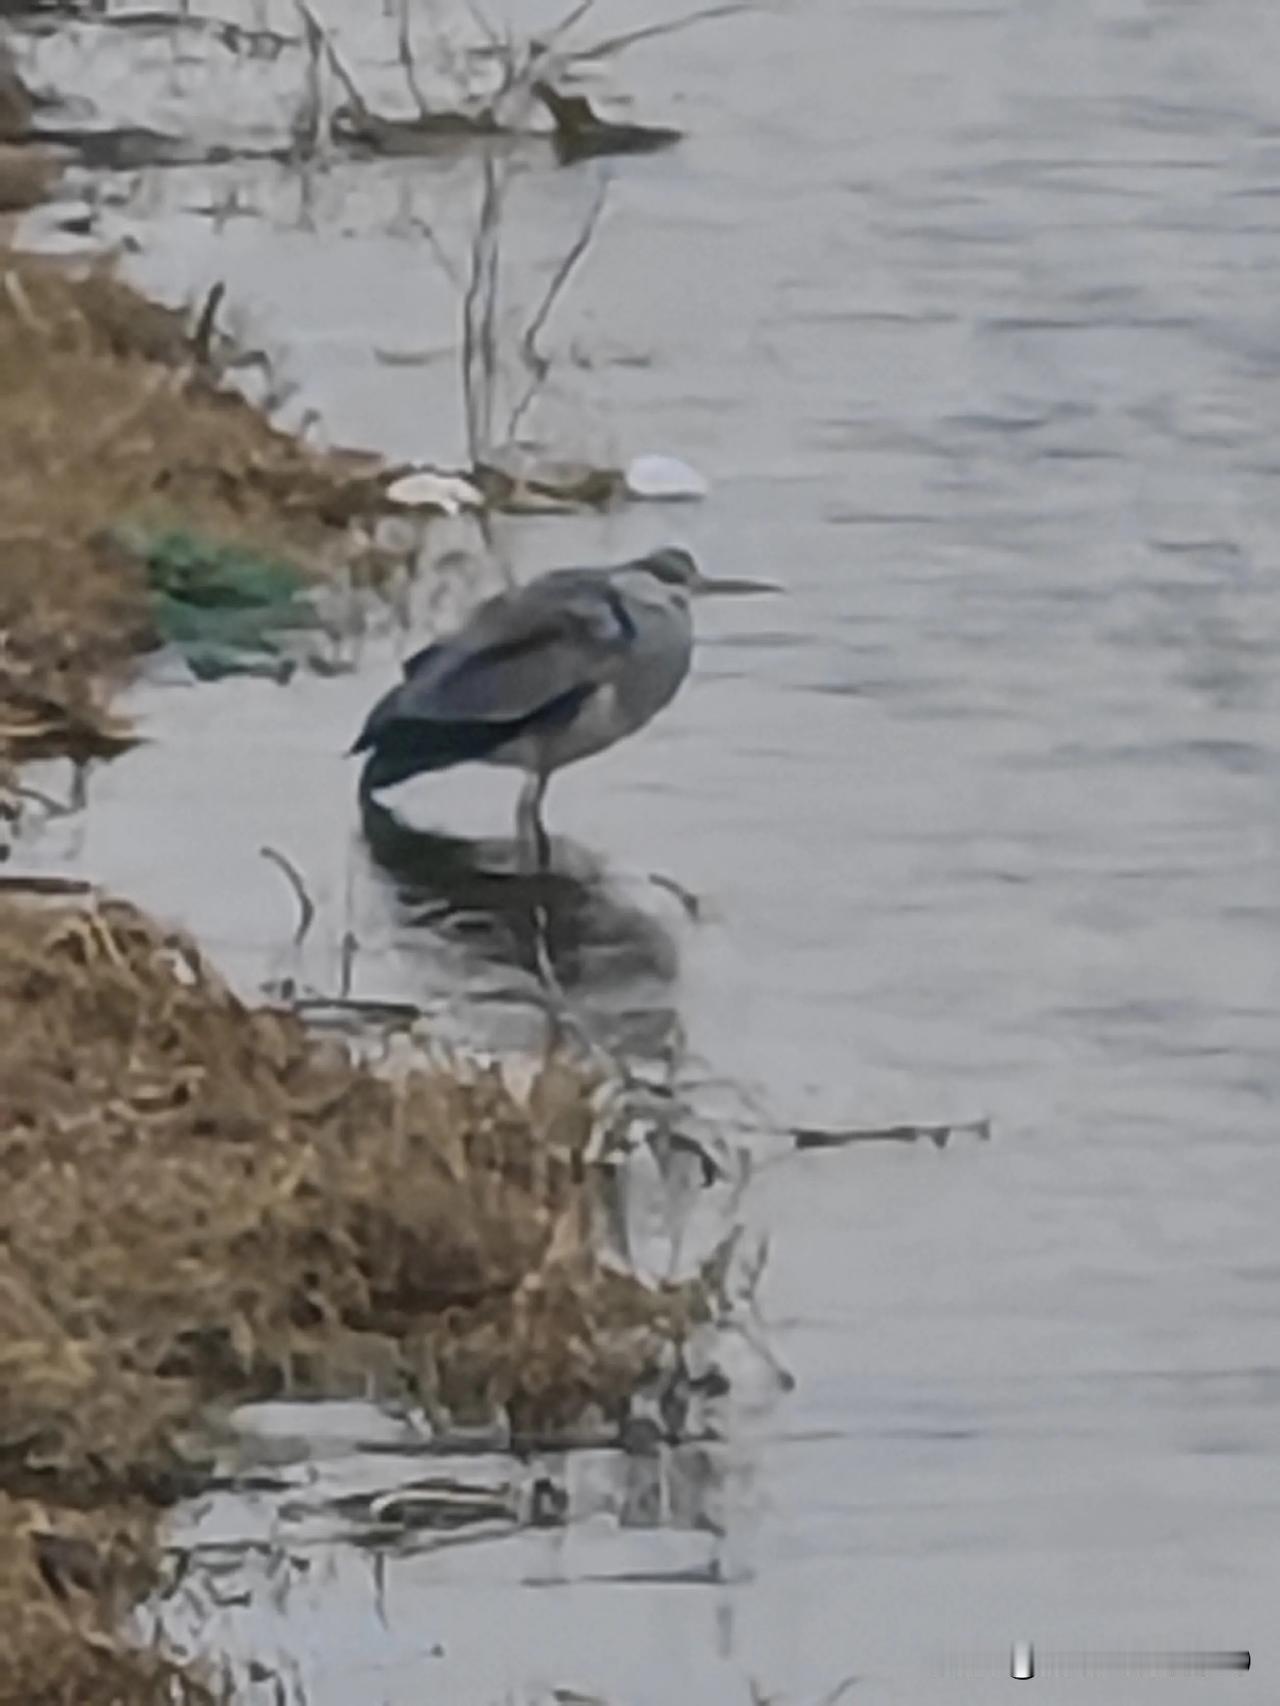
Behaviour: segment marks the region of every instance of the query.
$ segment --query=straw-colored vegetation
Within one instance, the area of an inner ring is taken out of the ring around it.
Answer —
[[[599,1264],[593,1244],[592,1089],[575,1067],[549,1059],[518,1094],[497,1070],[415,1068],[390,1077],[353,1062],[343,1046],[315,1039],[290,1012],[245,1007],[185,939],[159,929],[126,904],[89,895],[84,901],[0,898],[0,1582],[6,1654],[0,1701],[149,1699],[110,1680],[130,1658],[111,1638],[112,1614],[150,1581],[150,1509],[197,1485],[204,1467],[191,1425],[207,1404],[236,1396],[368,1389],[369,1382],[416,1396],[437,1418],[472,1419],[504,1409],[516,1431],[556,1429],[594,1405],[615,1416],[705,1308],[697,1287],[651,1288]],[[157,1659],[136,1660],[162,1697]]]
[[[242,397],[219,386],[212,315],[189,317],[146,300],[100,264],[85,271],[0,250],[0,747],[0,762],[48,752],[87,754],[112,750],[127,734],[109,715],[109,697],[138,655],[157,643],[141,565],[110,544],[112,526],[138,520],[191,527],[214,538],[269,548],[305,566],[315,566],[353,520],[382,505],[381,466],[374,457],[314,451],[278,430]]]
[[[22,212],[38,204],[44,199],[60,172],[60,164],[49,151],[30,146],[9,146],[0,138],[0,216]]]

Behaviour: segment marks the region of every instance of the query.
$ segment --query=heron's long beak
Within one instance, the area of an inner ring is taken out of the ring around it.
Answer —
[[[693,592],[699,596],[722,595],[740,595],[784,592],[784,588],[775,583],[735,577],[711,577],[703,575],[692,586]]]

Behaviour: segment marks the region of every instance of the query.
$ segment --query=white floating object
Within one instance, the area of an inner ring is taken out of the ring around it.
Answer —
[[[479,509],[483,507],[483,496],[473,484],[462,476],[424,470],[402,476],[387,488],[386,496],[389,501],[410,508],[430,508],[454,517],[466,509]]]
[[[624,480],[628,493],[636,499],[652,501],[696,501],[707,497],[710,488],[707,479],[688,464],[676,458],[659,454],[648,454],[635,457],[625,470]]]

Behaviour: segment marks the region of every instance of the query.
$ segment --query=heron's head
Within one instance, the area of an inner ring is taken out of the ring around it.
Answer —
[[[748,594],[782,591],[780,587],[772,583],[732,577],[712,577],[704,575],[690,552],[681,547],[671,546],[654,551],[635,564],[667,587],[683,589],[688,595],[705,596],[720,594]]]

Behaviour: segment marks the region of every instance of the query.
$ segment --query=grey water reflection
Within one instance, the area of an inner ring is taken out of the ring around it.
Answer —
[[[679,968],[676,937],[654,910],[617,891],[606,863],[577,842],[554,836],[551,867],[536,873],[525,868],[517,841],[509,837],[470,838],[414,826],[375,800],[361,800],[361,823],[365,849],[398,921],[398,946],[407,959],[446,952],[463,957],[473,987],[490,1001],[527,999],[533,989],[564,999],[595,1041],[628,1061],[668,1056],[680,1030],[673,989]]]

